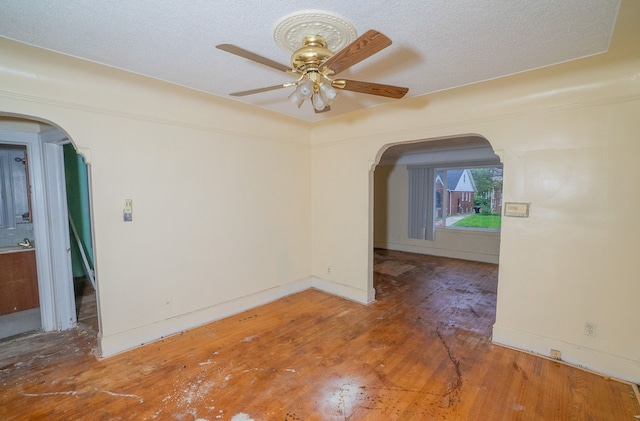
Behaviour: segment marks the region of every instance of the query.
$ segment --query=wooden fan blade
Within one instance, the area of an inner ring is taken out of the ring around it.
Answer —
[[[353,42],[338,52],[326,61],[320,68],[320,72],[326,68],[333,70],[333,75],[341,72],[391,45],[392,41],[380,32],[373,30],[369,30]]]
[[[341,79],[334,81],[333,86],[336,88],[355,92],[362,93],[398,99],[404,97],[408,91],[408,88],[400,87],[389,85],[358,81],[350,80]]]
[[[231,44],[221,44],[216,46],[216,48],[261,64],[274,68],[274,69],[286,72],[292,69],[291,68],[282,64],[249,51]]]
[[[295,83],[286,83],[284,84],[276,85],[268,87],[261,88],[243,91],[231,93],[228,95],[235,96],[244,96],[270,91],[279,89],[295,85]]]

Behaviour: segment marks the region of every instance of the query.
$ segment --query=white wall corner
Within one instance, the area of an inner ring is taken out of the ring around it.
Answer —
[[[549,357],[551,349],[559,350],[561,354],[561,360],[566,363],[614,378],[638,384],[640,380],[640,361],[633,360],[580,346],[555,339],[540,336],[530,333],[495,324],[493,328],[493,343],[540,355]]]
[[[325,292],[363,304],[369,304],[375,301],[375,289],[371,287],[365,290],[342,284],[316,277],[311,277],[311,283],[312,287]]]

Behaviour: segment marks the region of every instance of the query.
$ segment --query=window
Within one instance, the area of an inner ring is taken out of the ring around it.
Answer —
[[[436,228],[444,228],[448,227],[499,231],[501,223],[502,193],[502,166],[460,167],[439,168],[426,166],[409,167],[409,238],[434,240]]]
[[[17,147],[6,145],[0,145],[0,228],[16,228],[17,225],[31,222],[29,208],[29,197],[27,187],[26,155],[24,147]]]

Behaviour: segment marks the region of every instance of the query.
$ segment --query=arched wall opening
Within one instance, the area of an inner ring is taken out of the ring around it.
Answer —
[[[30,216],[33,222],[33,236],[30,241],[35,252],[37,279],[37,293],[40,312],[40,323],[38,328],[45,331],[64,330],[74,327],[77,322],[76,292],[74,288],[74,268],[71,261],[71,250],[81,248],[83,253],[94,250],[91,238],[91,223],[88,170],[84,173],[86,194],[84,195],[87,211],[73,223],[67,193],[68,183],[74,174],[65,171],[69,166],[65,164],[65,147],[67,151],[67,162],[71,158],[84,162],[83,156],[75,154],[76,148],[66,131],[54,123],[37,117],[4,112],[0,112],[0,144],[23,145],[28,156],[28,176],[30,207]],[[87,273],[95,283],[92,260],[86,267]],[[85,240],[83,246],[76,242],[79,236],[79,231]],[[96,328],[98,329],[97,309],[94,305]]]
[[[373,289],[376,264],[376,250],[410,253],[466,260],[498,265],[500,256],[500,230],[494,226],[465,227],[463,222],[497,220],[501,219],[502,165],[501,160],[487,139],[477,134],[462,135],[386,145],[379,151],[372,176],[371,221],[369,288]],[[484,190],[480,196],[478,185],[485,185],[486,181],[495,182],[491,189],[499,185],[499,192],[493,189],[490,198]],[[474,173],[478,178],[487,176],[488,180],[474,179]],[[467,176],[470,183],[462,183]]]

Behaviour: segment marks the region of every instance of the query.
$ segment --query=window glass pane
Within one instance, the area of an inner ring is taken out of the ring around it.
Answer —
[[[483,167],[481,168],[460,168],[441,170],[436,171],[440,176],[440,184],[436,181],[436,197],[441,196],[443,204],[440,209],[436,209],[437,214],[441,219],[436,221],[436,226],[446,226],[451,227],[496,230],[500,228],[501,222],[502,192],[502,167]]]
[[[485,167],[450,168],[416,167],[409,167],[409,238],[431,240],[435,239],[435,229],[446,227],[496,231],[500,229],[501,223],[502,193],[502,166],[487,166]]]
[[[28,194],[26,173],[25,156],[24,150],[11,150],[9,154],[9,163],[11,167],[11,173],[13,197],[14,215],[17,224],[29,222],[29,217]]]
[[[22,146],[4,145],[0,145],[0,228],[5,229],[16,229],[18,224],[26,224],[30,223],[29,197],[25,154],[26,148]]]

